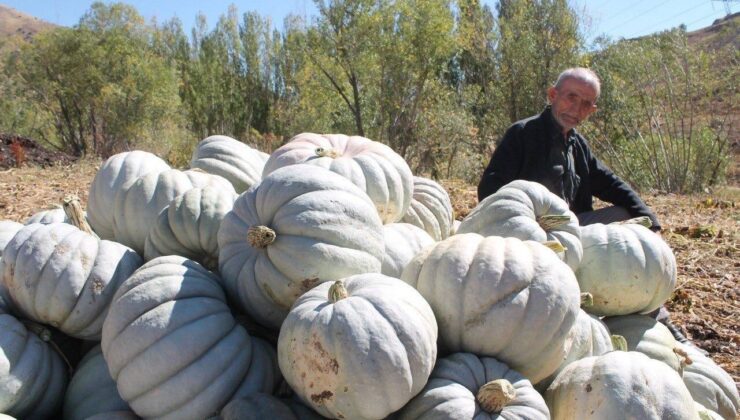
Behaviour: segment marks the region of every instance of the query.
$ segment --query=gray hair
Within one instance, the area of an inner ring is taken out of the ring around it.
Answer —
[[[566,80],[573,79],[589,84],[595,89],[597,99],[600,94],[600,81],[596,73],[589,69],[581,67],[568,68],[560,74],[554,85],[555,89],[559,89]]]

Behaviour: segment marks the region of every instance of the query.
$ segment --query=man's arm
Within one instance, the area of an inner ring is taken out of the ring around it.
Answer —
[[[587,150],[588,155],[589,173],[593,195],[602,200],[625,208],[633,217],[644,216],[648,216],[651,220],[653,225],[650,230],[659,231],[661,227],[656,215],[651,211],[638,195],[631,187],[612,172],[609,168]]]
[[[521,127],[515,125],[509,128],[495,149],[493,153],[490,161],[482,176],[478,186],[478,202],[494,193],[503,186],[516,179],[520,171],[523,149],[523,143],[520,138]]]

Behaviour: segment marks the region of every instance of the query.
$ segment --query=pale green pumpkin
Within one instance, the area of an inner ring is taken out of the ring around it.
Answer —
[[[214,135],[201,140],[194,150],[190,164],[191,168],[197,168],[209,173],[221,176],[229,181],[237,193],[242,193],[260,181],[265,162],[269,159],[269,155],[253,148],[233,138],[222,135]]]

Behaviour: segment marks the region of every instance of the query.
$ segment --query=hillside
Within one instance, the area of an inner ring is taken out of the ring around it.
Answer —
[[[36,33],[55,27],[56,25],[52,24],[4,5],[0,3],[0,40],[5,38],[17,36],[28,42]]]

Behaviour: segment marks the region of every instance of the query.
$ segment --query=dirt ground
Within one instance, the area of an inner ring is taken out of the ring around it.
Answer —
[[[665,229],[663,236],[675,252],[678,264],[678,286],[668,304],[674,320],[697,345],[709,351],[712,358],[732,375],[737,384],[740,380],[740,288],[738,283],[740,271],[739,229],[740,221],[740,188],[731,185],[712,192],[687,196],[667,195],[642,195],[648,205],[656,211]],[[75,163],[44,168],[27,166],[0,170],[0,219],[22,221],[37,211],[52,207],[69,194],[77,194],[85,204],[89,186],[101,161],[84,160]],[[476,204],[475,187],[458,181],[443,182],[451,196],[457,220],[462,219]]]

